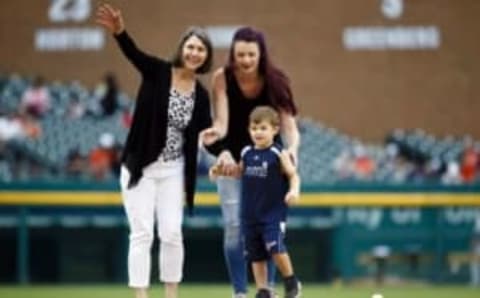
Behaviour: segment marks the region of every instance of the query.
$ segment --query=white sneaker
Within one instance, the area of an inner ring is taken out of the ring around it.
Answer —
[[[247,298],[247,295],[244,293],[236,293],[231,297],[236,298]]]

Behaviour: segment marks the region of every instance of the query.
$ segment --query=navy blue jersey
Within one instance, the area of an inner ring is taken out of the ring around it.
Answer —
[[[281,169],[280,154],[281,149],[277,145],[273,145],[265,149],[256,149],[251,146],[245,147],[241,153],[241,158],[244,166],[242,178],[242,222],[246,224],[261,224],[278,222],[286,220],[287,208],[285,201],[285,196],[288,190],[288,182],[287,178]]]

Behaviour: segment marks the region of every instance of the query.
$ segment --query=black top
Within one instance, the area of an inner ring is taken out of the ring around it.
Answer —
[[[207,148],[212,154],[217,155],[224,150],[229,150],[236,161],[238,162],[240,158],[240,151],[246,146],[252,143],[248,132],[249,120],[249,115],[255,107],[264,105],[273,106],[271,103],[267,94],[267,90],[265,85],[259,94],[254,98],[248,98],[244,96],[232,71],[225,67],[226,90],[228,99],[228,108],[229,112],[228,123],[228,129],[226,137],[218,142]]]
[[[144,53],[138,49],[133,41],[125,31],[115,36],[115,37],[123,53],[141,74],[142,78],[138,94],[131,128],[129,132],[121,159],[123,164],[127,167],[131,175],[128,187],[136,185],[142,176],[144,167],[157,160],[165,145],[167,130],[167,119],[171,85],[171,77],[172,67],[171,63]],[[185,188],[187,205],[190,213],[193,209],[194,194],[195,190],[198,143],[198,133],[211,125],[211,117],[208,91],[196,80],[195,89],[195,100],[192,118],[184,131],[184,140],[183,150],[185,161]]]

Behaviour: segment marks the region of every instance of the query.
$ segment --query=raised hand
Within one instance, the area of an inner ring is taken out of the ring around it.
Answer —
[[[124,21],[120,10],[111,6],[111,5],[105,3],[100,5],[97,9],[96,14],[96,23],[102,26],[108,30],[112,34],[118,34],[122,32],[125,28]]]

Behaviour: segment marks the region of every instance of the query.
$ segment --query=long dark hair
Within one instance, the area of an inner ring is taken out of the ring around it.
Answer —
[[[284,72],[272,64],[267,48],[265,38],[263,33],[251,27],[241,27],[234,34],[229,53],[229,56],[226,68],[233,71],[235,64],[234,49],[236,41],[254,42],[258,44],[260,53],[258,69],[259,74],[264,78],[268,96],[274,108],[277,109],[283,110],[293,115],[297,115],[297,108],[294,102],[289,79]]]
[[[195,36],[200,39],[206,48],[207,52],[207,56],[204,62],[195,72],[199,74],[204,74],[210,71],[213,63],[213,47],[210,39],[206,31],[199,27],[190,27],[185,31],[181,37],[176,50],[173,56],[172,61],[173,66],[178,67],[183,67],[183,60],[182,55],[183,47],[185,43],[191,36]]]

